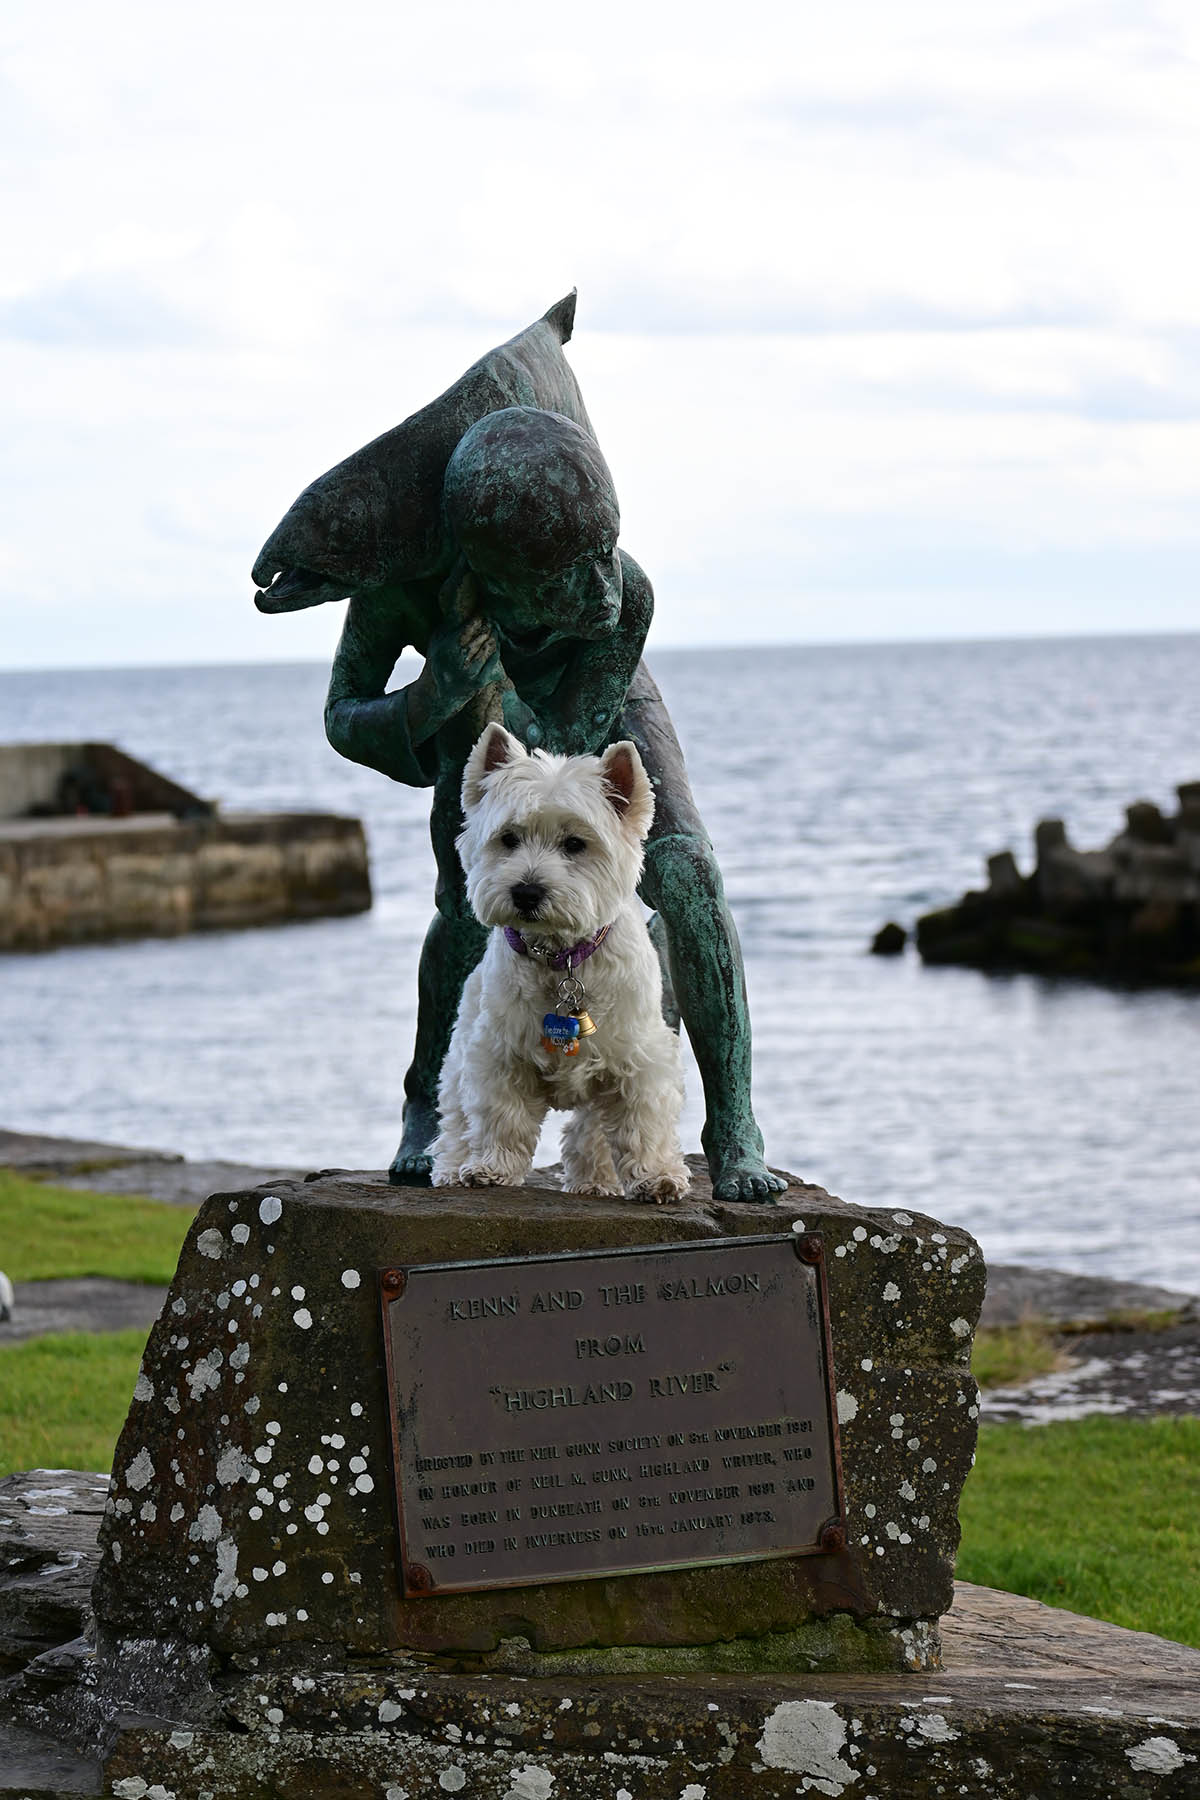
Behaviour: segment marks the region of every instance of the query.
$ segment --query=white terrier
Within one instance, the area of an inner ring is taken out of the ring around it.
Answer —
[[[653,792],[635,745],[619,741],[598,757],[531,753],[499,724],[490,724],[464,767],[462,799],[466,825],[457,841],[473,912],[492,931],[483,957],[465,984],[439,1087],[440,1132],[433,1146],[433,1185],[516,1185],[526,1178],[547,1108],[573,1111],[563,1137],[564,1186],[575,1193],[621,1194],[660,1204],[682,1198],[691,1180],[677,1138],[683,1091],[678,1041],[661,1016],[661,971],[636,895],[645,838],[655,812]]]

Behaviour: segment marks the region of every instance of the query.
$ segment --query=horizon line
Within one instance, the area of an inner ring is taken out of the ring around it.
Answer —
[[[1200,630],[1130,629],[1097,632],[993,633],[955,637],[913,635],[905,638],[839,638],[736,640],[702,643],[664,642],[651,645],[650,658],[660,654],[727,654],[731,651],[775,653],[781,650],[872,650],[881,649],[981,647],[1015,644],[1057,644],[1189,639],[1200,638]],[[328,666],[324,658],[245,657],[240,659],[218,658],[81,663],[0,665],[0,678],[11,675],[115,673],[142,671],[190,669],[300,668]],[[421,657],[420,652],[408,647],[401,655]]]

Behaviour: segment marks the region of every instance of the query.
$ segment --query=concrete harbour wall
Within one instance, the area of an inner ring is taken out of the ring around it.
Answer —
[[[0,820],[0,950],[34,950],[75,942],[242,927],[363,911],[372,904],[365,835],[359,820],[320,813],[236,814],[180,820],[165,811],[118,818],[97,817]]]

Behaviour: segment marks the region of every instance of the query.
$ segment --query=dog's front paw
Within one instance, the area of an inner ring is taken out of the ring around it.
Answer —
[[[582,1178],[575,1181],[564,1182],[564,1192],[596,1197],[620,1197],[624,1192],[619,1186],[599,1180],[590,1181]]]
[[[689,1186],[688,1179],[667,1173],[646,1177],[631,1189],[629,1197],[635,1201],[658,1205],[667,1205],[677,1203],[685,1197]]]
[[[509,1185],[505,1172],[493,1166],[478,1164],[469,1164],[463,1166],[458,1173],[459,1184],[465,1187],[479,1188]]]

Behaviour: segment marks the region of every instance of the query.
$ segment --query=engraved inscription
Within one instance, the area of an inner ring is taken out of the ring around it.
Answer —
[[[420,1592],[507,1585],[816,1551],[823,1526],[842,1512],[821,1268],[797,1258],[792,1237],[714,1240],[655,1249],[408,1268],[400,1293],[382,1289],[391,1385],[402,1562],[426,1563]]]

